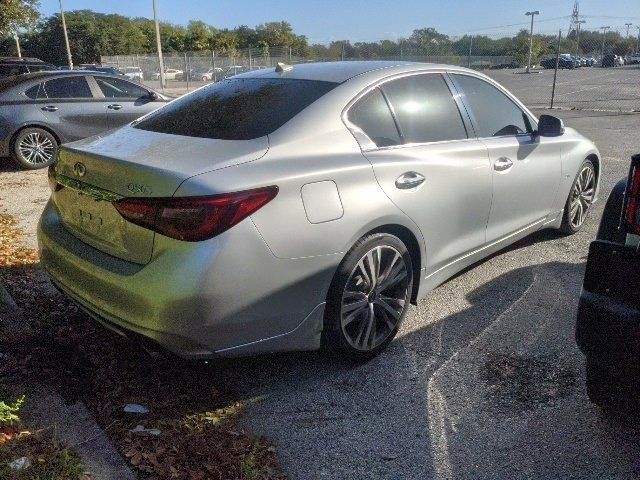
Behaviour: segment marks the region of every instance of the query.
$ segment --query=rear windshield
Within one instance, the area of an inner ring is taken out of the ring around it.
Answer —
[[[320,97],[336,87],[337,83],[324,81],[272,78],[233,78],[216,83],[181,98],[154,112],[135,125],[136,128],[157,132],[196,137],[231,140],[247,140],[261,137],[273,132]]]

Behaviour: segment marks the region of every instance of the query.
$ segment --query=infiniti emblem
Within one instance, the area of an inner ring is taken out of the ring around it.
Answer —
[[[74,164],[73,169],[75,175],[79,177],[83,177],[86,173],[86,167],[83,163],[79,162],[78,162]]]

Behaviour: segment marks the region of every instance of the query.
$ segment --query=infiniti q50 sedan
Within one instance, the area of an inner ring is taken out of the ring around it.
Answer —
[[[243,355],[286,350],[312,350],[323,346],[360,360],[381,352],[395,336],[409,306],[461,269],[537,230],[551,228],[570,234],[580,229],[597,194],[601,167],[600,155],[594,144],[552,116],[536,117],[505,89],[480,73],[462,68],[429,64],[382,62],[341,62],[277,67],[248,73],[201,88],[118,130],[62,146],[57,164],[49,172],[52,196],[40,220],[38,233],[42,264],[56,286],[100,322],[122,333],[156,343],[185,358]]]
[[[18,166],[24,169],[45,168],[55,161],[59,144],[80,139],[125,125],[165,104],[168,100],[160,94],[128,79],[121,75],[114,75],[102,72],[82,71],[47,71],[32,73],[0,79],[0,157],[10,156]]]

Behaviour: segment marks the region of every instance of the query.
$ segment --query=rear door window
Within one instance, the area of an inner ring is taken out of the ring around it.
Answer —
[[[46,96],[41,98],[58,99],[94,98],[93,96],[85,76],[74,76],[72,77],[60,78],[49,80],[43,83],[43,91]]]
[[[312,103],[337,86],[339,83],[321,81],[279,78],[235,78],[222,81],[200,89],[193,93],[180,98],[142,119],[134,127],[146,130],[177,135],[232,140],[245,140],[257,138],[272,133]]]
[[[526,113],[507,96],[493,85],[481,79],[467,75],[455,74],[453,76],[463,90],[468,103],[472,110],[479,128],[479,136],[484,138],[498,136],[526,134],[533,132],[531,124]]]
[[[444,79],[440,74],[423,74],[410,76],[391,81],[382,85],[382,90],[389,100],[396,118],[405,143],[422,143],[466,139],[467,133],[460,112]]]
[[[348,117],[349,121],[358,127],[379,147],[397,145],[402,143],[400,136],[388,105],[380,90],[376,88],[362,98],[349,110]]]
[[[94,78],[100,89],[106,98],[119,98],[136,99],[147,96],[149,92],[143,88],[128,81],[116,78],[95,76]]]

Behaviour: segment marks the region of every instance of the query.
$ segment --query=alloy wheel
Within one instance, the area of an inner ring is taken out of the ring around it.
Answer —
[[[50,162],[54,155],[56,146],[50,138],[38,132],[31,132],[24,136],[19,142],[18,149],[23,159],[28,163],[35,165],[44,164]]]
[[[572,227],[576,229],[580,228],[586,219],[587,213],[593,201],[595,193],[595,174],[592,166],[588,164],[583,167],[574,184],[572,191],[570,205],[570,213],[569,217]]]
[[[392,246],[376,246],[365,254],[355,266],[346,284],[342,297],[340,316],[341,327],[344,337],[353,348],[362,351],[372,351],[394,333],[407,307],[409,296],[410,275],[403,256]]]

